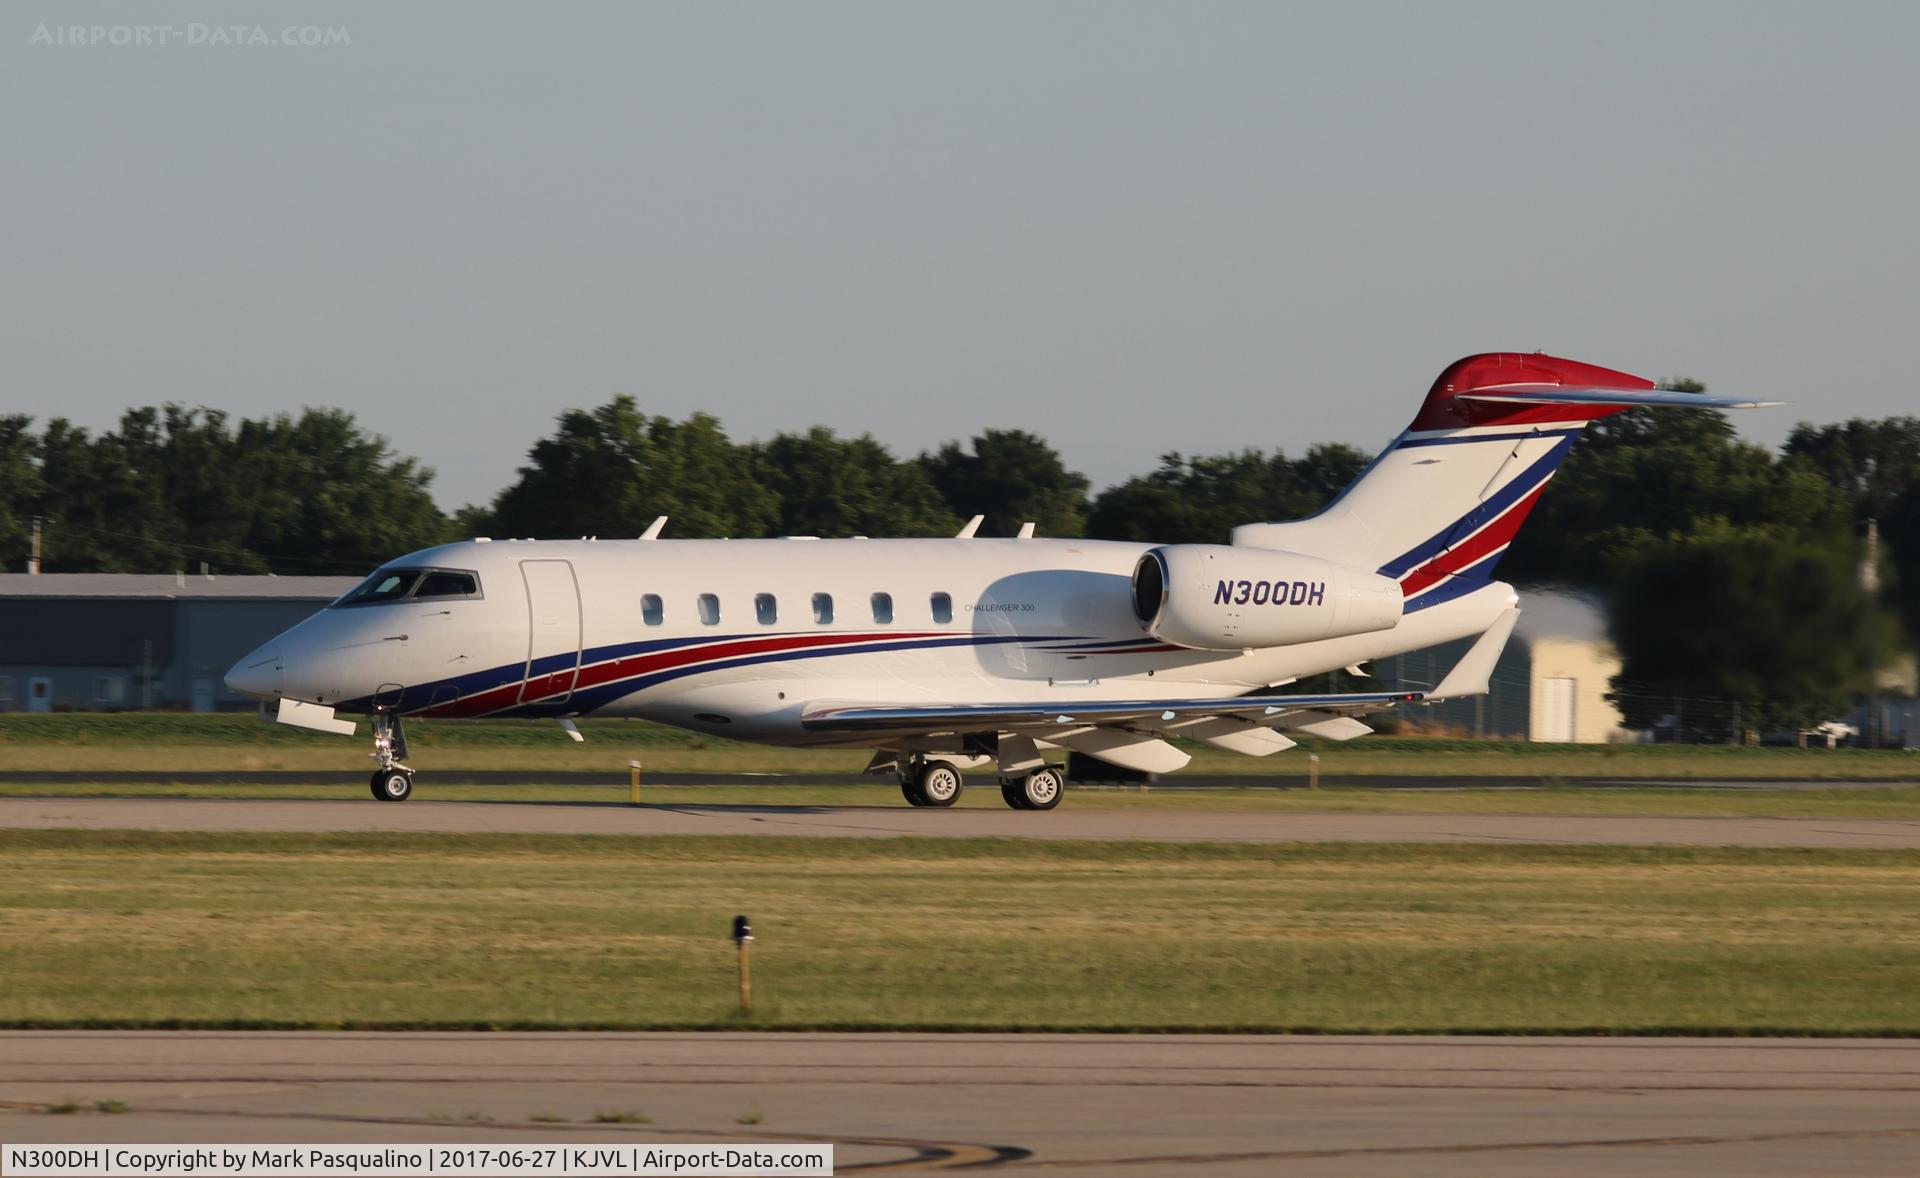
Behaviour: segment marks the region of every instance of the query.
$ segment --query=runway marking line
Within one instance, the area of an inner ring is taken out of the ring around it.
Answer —
[[[1689,1136],[1416,1146],[1333,1148],[1328,1149],[1150,1156],[1091,1159],[1031,1159],[1010,1164],[1016,1167],[1078,1168],[1100,1166],[1145,1165],[1197,1165],[1260,1161],[1312,1160],[1363,1156],[1405,1156],[1567,1150],[1589,1148],[1618,1148],[1748,1144],[1795,1141],[1877,1139],[1911,1137],[1920,1138],[1920,1126],[1882,1129],[1840,1130],[1810,1130],[1801,1132],[1723,1136]]]

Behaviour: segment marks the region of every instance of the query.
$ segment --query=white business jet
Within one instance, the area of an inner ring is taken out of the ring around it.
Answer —
[[[402,718],[551,717],[577,738],[576,716],[641,717],[707,734],[778,745],[875,747],[870,773],[896,773],[909,803],[949,807],[961,796],[964,770],[993,766],[1008,806],[1043,811],[1059,804],[1067,777],[1049,751],[1102,774],[1145,775],[1176,771],[1190,760],[1174,738],[1259,757],[1294,747],[1293,733],[1345,740],[1370,731],[1357,717],[1403,704],[1481,693],[1519,614],[1516,591],[1491,574],[1542,490],[1587,423],[1630,407],[1743,408],[1761,404],[1656,389],[1648,380],[1539,353],[1468,356],[1440,374],[1412,423],[1340,497],[1306,520],[1241,525],[1228,544],[1155,545],[1070,539],[975,539],[979,519],[948,539],[664,540],[659,520],[638,540],[472,540],[419,551],[387,564],[337,601],[242,659],[225,678],[231,688],[269,702],[283,722],[351,735],[361,714],[374,724],[374,797],[399,802],[413,792]],[[1303,694],[1278,690],[1301,678],[1477,635],[1464,659],[1430,692]]]

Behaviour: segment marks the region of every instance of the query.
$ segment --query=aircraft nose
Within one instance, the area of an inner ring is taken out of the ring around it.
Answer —
[[[224,675],[227,688],[235,692],[260,699],[271,700],[280,696],[282,688],[283,662],[277,644],[268,644],[243,657]]]

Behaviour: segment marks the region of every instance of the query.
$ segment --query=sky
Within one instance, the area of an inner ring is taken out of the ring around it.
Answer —
[[[652,414],[715,413],[737,441],[823,424],[909,454],[992,427],[1037,431],[1100,487],[1152,469],[1160,455],[1347,442],[1374,450],[1401,428],[1441,367],[1476,350],[1543,350],[1656,378],[1694,376],[1719,392],[1792,404],[1738,416],[1743,435],[1776,446],[1795,422],[1920,412],[1920,387],[1898,370],[1920,318],[1919,5],[1908,3],[1056,3],[59,5],[29,0],[0,8],[0,410],[109,428],[127,406],[177,401],[250,416],[336,405],[434,468],[441,506],[490,501],[561,412],[630,392]]]

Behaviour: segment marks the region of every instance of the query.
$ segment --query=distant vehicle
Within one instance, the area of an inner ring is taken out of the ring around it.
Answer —
[[[327,608],[243,658],[226,675],[231,689],[275,703],[282,722],[352,734],[355,714],[373,717],[376,798],[404,801],[413,790],[402,718],[553,717],[570,730],[576,716],[642,717],[708,734],[779,745],[876,747],[869,771],[896,774],[910,804],[949,807],[961,794],[964,770],[993,765],[1008,806],[1048,810],[1060,802],[1065,776],[1044,754],[1064,749],[1132,773],[1172,772],[1189,762],[1172,737],[1258,757],[1293,747],[1292,733],[1347,740],[1370,731],[1357,717],[1401,704],[1481,693],[1518,616],[1516,591],[1491,574],[1547,482],[1587,423],[1630,407],[1732,408],[1759,404],[1656,389],[1644,378],[1540,354],[1470,355],[1439,375],[1413,421],[1358,479],[1320,513],[1300,521],[1241,525],[1228,545],[1161,545],[1044,538],[975,539],[978,518],[950,539],[662,540],[659,520],[639,540],[471,540],[416,552],[389,563]],[[1276,690],[1305,677],[1477,635],[1469,654],[1431,691],[1291,695]]]

